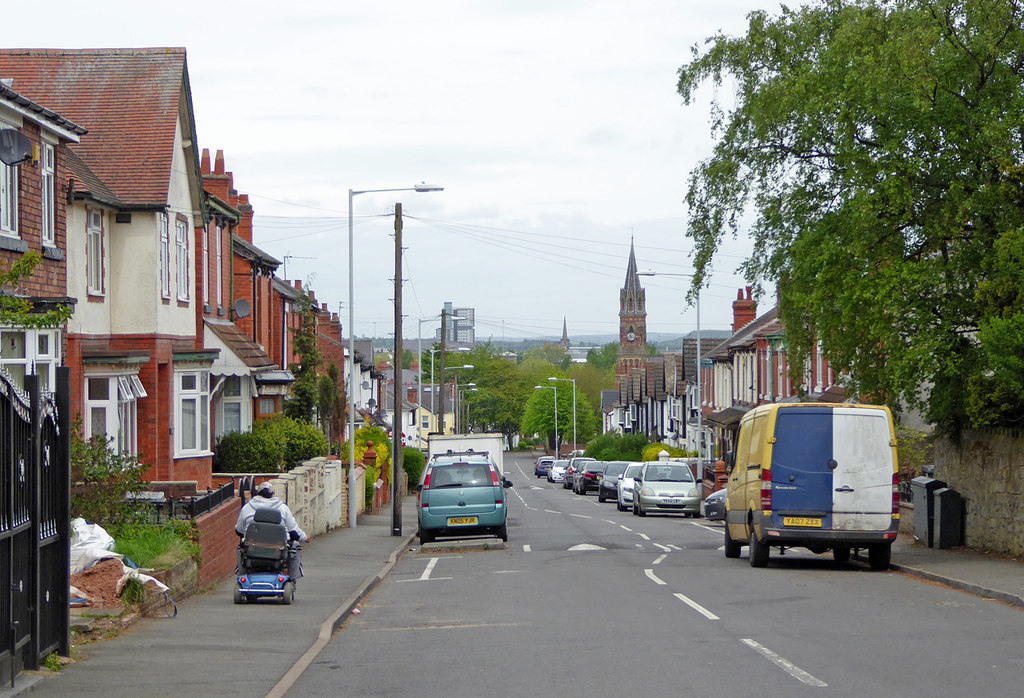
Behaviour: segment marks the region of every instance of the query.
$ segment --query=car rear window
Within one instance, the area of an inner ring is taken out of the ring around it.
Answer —
[[[623,478],[635,478],[639,473],[642,468],[642,465],[638,464],[628,466],[623,474]]]
[[[429,489],[464,487],[481,487],[493,485],[490,466],[486,464],[479,464],[462,463],[458,464],[433,466],[430,474]]]
[[[585,472],[604,472],[607,464],[601,463],[587,463],[585,466]]]
[[[604,472],[605,476],[613,476],[622,474],[625,470],[627,466],[623,463],[609,463],[606,468]]]
[[[649,467],[644,481],[693,482],[693,477],[688,465],[659,465]]]

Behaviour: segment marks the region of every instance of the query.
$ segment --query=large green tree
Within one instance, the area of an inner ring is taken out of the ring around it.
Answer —
[[[1022,152],[1024,147],[1024,37],[1018,0],[826,0],[771,16],[754,11],[744,36],[716,35],[693,49],[692,60],[679,70],[678,90],[688,105],[706,81],[727,87],[712,112],[714,152],[692,172],[688,192],[688,234],[696,242],[694,294],[705,282],[714,256],[723,239],[750,230],[754,250],[742,267],[752,284],[776,283],[795,371],[819,339],[833,367],[846,371],[854,389],[869,399],[925,405],[932,420],[949,433],[981,424],[1017,426],[1024,422],[1024,289]]]

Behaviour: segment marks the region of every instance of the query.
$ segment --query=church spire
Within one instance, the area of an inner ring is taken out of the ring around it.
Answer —
[[[645,291],[640,285],[637,269],[633,239],[631,238],[630,250],[624,285],[620,292],[620,316],[627,315],[641,314],[646,315],[645,307]]]
[[[561,346],[568,352],[571,346],[567,331],[567,324],[565,316],[563,316],[563,330],[561,342]]]

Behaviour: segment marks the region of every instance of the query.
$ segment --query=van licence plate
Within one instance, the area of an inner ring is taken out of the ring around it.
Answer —
[[[822,519],[809,517],[783,517],[783,526],[790,526],[807,527],[822,528]]]
[[[452,517],[447,519],[447,526],[456,526],[477,525],[478,521],[478,517]]]

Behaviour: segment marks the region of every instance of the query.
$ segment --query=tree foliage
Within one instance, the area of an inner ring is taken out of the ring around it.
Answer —
[[[775,15],[753,12],[745,36],[714,35],[679,71],[678,91],[689,105],[701,83],[728,85],[731,110],[715,104],[711,124],[717,140],[713,153],[692,172],[688,190],[689,234],[696,244],[694,293],[703,285],[720,242],[749,228],[754,250],[742,266],[750,283],[776,282],[794,370],[798,371],[818,340],[833,367],[846,372],[854,390],[869,399],[926,406],[930,419],[951,435],[968,426],[1024,424],[1024,264],[1024,198],[1020,165],[1024,148],[1024,39],[1020,3],[1013,0],[829,0]]]
[[[292,394],[284,406],[284,414],[294,419],[312,423],[315,406],[320,398],[318,383],[318,376],[321,360],[316,334],[317,309],[307,291],[301,291],[298,300],[299,325],[293,332],[293,346],[300,362],[288,366],[295,377],[295,381],[292,386]]]
[[[66,305],[59,305],[46,309],[35,308],[32,302],[22,296],[20,289],[23,282],[31,277],[41,258],[38,252],[33,251],[22,255],[7,269],[0,271],[0,289],[7,291],[0,294],[0,321],[10,326],[39,328],[60,326],[72,316],[72,308]]]

